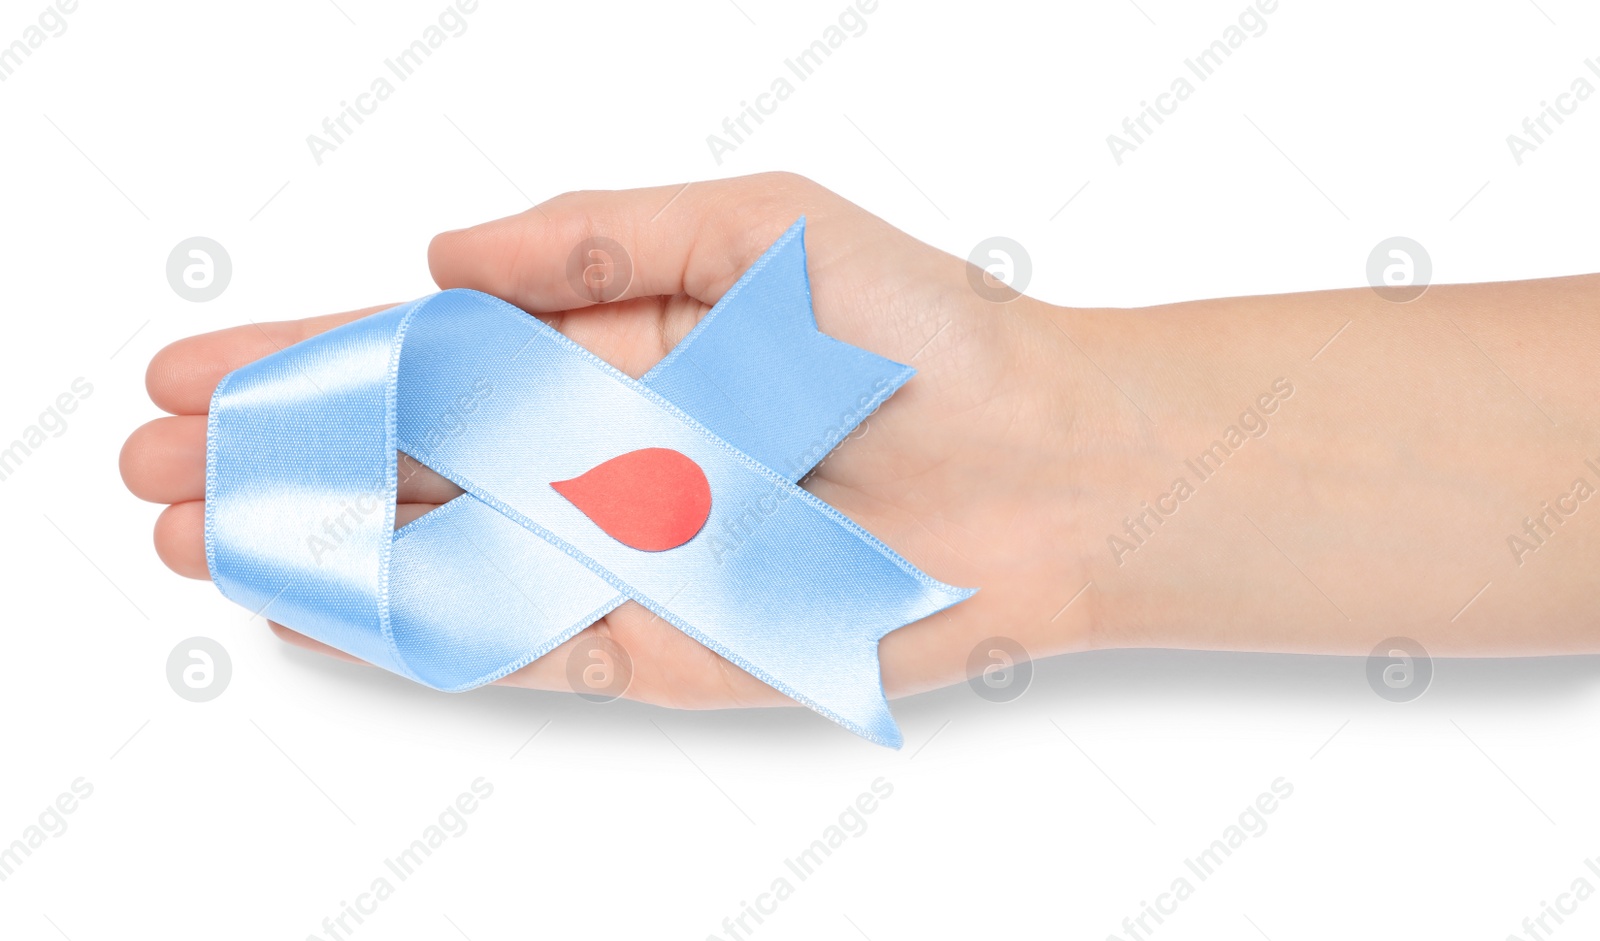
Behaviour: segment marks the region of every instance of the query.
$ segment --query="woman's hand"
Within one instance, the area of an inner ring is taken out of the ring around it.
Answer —
[[[640,377],[678,343],[775,238],[800,215],[808,217],[806,243],[816,316],[823,333],[917,368],[918,374],[821,463],[803,484],[931,575],[950,584],[981,587],[975,598],[890,634],[880,644],[885,686],[893,697],[961,680],[974,645],[997,634],[1015,639],[1036,657],[1085,646],[1096,600],[1080,590],[1087,582],[1073,480],[1085,472],[1080,442],[1099,438],[1078,420],[1083,406],[1104,407],[1109,390],[1070,355],[1067,337],[1050,319],[1057,311],[1023,296],[989,301],[972,288],[968,263],[922,244],[821,187],[791,174],[764,175],[678,187],[566,194],[513,217],[437,236],[429,249],[429,265],[440,288],[475,288],[520,306],[631,376]],[[204,549],[205,415],[213,389],[225,373],[300,340],[381,308],[302,320],[237,327],[179,341],[158,353],[147,372],[150,396],[171,415],[135,430],[121,454],[124,479],[134,495],[168,506],[156,521],[156,549],[168,566],[187,577],[208,578]],[[689,708],[789,703],[787,699],[630,601],[567,643],[499,682],[532,688],[569,689],[567,659],[575,645],[597,634],[632,661],[631,699]],[[567,263],[575,247],[594,235],[620,242],[631,257],[633,276],[624,292],[569,281]],[[403,525],[461,493],[453,484],[402,456],[397,525]],[[345,656],[284,626],[273,626],[290,643]]]

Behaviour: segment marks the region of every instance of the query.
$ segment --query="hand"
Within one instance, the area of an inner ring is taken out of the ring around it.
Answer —
[[[1083,431],[1073,419],[1077,401],[1102,399],[1106,390],[1078,390],[1077,372],[1059,369],[1065,336],[1048,321],[1052,308],[1022,296],[997,304],[973,291],[966,262],[924,245],[821,187],[791,174],[764,175],[678,187],[565,194],[516,216],[436,236],[429,249],[430,269],[440,288],[473,288],[507,300],[541,319],[629,375],[639,377],[676,345],[758,256],[800,215],[808,216],[806,243],[817,320],[824,333],[917,368],[919,373],[817,468],[804,485],[937,579],[981,592],[949,610],[891,633],[881,643],[884,683],[892,697],[964,679],[968,656],[980,639],[1005,634],[1039,656],[1083,647],[1094,603],[1088,596],[1059,609],[1087,579],[1073,546],[1068,479]],[[154,527],[157,552],[170,569],[204,579],[205,415],[213,389],[226,372],[381,307],[305,320],[238,327],[182,340],[156,354],[146,380],[153,402],[171,414],[136,429],[121,453],[122,474],[133,494],[167,506]],[[630,601],[566,644],[498,682],[531,688],[568,689],[565,666],[573,644],[594,633],[625,651],[633,664],[629,698],[687,708],[785,704],[789,700]],[[632,282],[619,298],[603,303],[576,293],[564,270],[573,247],[594,234],[610,237],[625,246],[635,267]],[[396,525],[403,525],[461,493],[454,485],[402,455]],[[345,655],[275,623],[277,634],[299,646]]]

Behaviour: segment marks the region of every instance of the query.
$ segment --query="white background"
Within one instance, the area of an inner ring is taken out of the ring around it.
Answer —
[[[726,937],[723,926],[879,776],[895,789],[853,837],[757,927],[755,938],[1108,937],[1181,874],[1198,884],[1156,938],[1504,938],[1570,886],[1596,854],[1596,660],[1441,661],[1428,694],[1401,706],[1373,695],[1359,659],[1112,651],[1042,662],[1022,699],[996,706],[963,685],[895,704],[908,744],[900,753],[864,743],[805,710],[694,714],[497,688],[453,696],[286,648],[244,610],[162,568],[149,543],[156,510],[126,495],[115,470],[122,438],[155,413],[141,386],[148,357],[171,339],[219,327],[402,300],[431,291],[423,251],[433,232],[501,216],[565,190],[659,184],[783,168],[809,175],[927,242],[964,257],[982,237],[1009,235],[1032,253],[1034,294],[1061,304],[1128,306],[1196,297],[1361,285],[1372,245],[1400,233],[1427,245],[1440,281],[1500,280],[1594,271],[1600,102],[1589,100],[1519,167],[1504,139],[1600,56],[1600,15],[1579,0],[1331,4],[1290,0],[1119,167],[1104,141],[1238,16],[1244,0],[942,5],[883,0],[866,24],[719,166],[704,140],[834,21],[845,1],[532,4],[490,0],[319,167],[304,141],[436,18],[444,2],[84,3],[0,88],[0,263],[6,298],[0,354],[0,440],[9,441],[78,376],[95,386],[68,426],[1,484],[0,845],[14,840],[77,777],[94,793],[0,888],[0,938],[311,937],[479,776],[495,794],[355,932],[355,938]],[[165,680],[168,651],[194,634],[217,638],[233,655],[232,686],[208,705],[182,701]],[[180,300],[164,276],[168,251],[194,234],[218,239],[233,256],[233,283],[209,304]],[[1295,788],[1261,832],[1202,883],[1182,867],[1280,776]],[[21,37],[44,1],[0,5],[0,44]],[[1555,935],[1576,938],[1600,932],[1600,901],[1587,900]]]

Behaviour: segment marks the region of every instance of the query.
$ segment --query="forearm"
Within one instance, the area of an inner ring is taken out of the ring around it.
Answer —
[[[1042,311],[1062,328],[1052,340],[1081,395],[1078,466],[1061,468],[1074,482],[1084,575],[1093,582],[1089,618],[1067,619],[1065,644],[1367,653],[1380,638],[1405,635],[1442,655],[1555,653],[1600,650],[1600,426],[1596,363],[1600,354],[1600,276],[1515,283],[1435,287],[1411,304],[1394,304],[1365,289],[1199,302],[1134,311]]]

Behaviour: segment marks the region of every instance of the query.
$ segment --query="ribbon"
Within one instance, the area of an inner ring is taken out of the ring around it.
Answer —
[[[827,336],[818,331],[812,310],[801,219],[776,242],[683,340],[641,380],[633,380],[511,304],[472,290],[449,290],[362,318],[235,370],[219,383],[210,407],[207,446],[206,551],[212,579],[226,597],[329,645],[438,690],[462,691],[493,681],[540,657],[629,599],[774,688],[867,739],[897,748],[903,742],[882,690],[877,650],[880,637],[972,595],[931,578],[834,509],[795,484],[915,371]],[[396,531],[397,451],[403,451],[461,487],[466,493]]]

